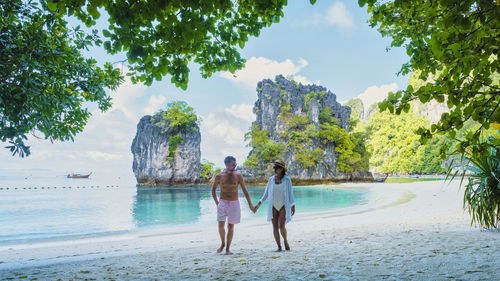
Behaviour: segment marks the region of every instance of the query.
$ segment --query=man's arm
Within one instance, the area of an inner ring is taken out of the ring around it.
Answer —
[[[239,184],[241,187],[245,197],[247,199],[249,206],[252,211],[254,210],[254,207],[251,201],[251,199],[247,189],[244,182],[243,176],[240,173],[239,176]]]
[[[212,194],[212,196],[216,204],[217,206],[219,202],[217,197],[216,190],[219,184],[220,180],[220,176],[217,174],[215,177],[211,192]]]

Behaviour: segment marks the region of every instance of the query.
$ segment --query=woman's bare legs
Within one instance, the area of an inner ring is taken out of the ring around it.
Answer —
[[[272,222],[273,228],[273,232],[275,240],[277,244],[278,248],[276,251],[278,252],[282,251],[281,243],[280,243],[279,224],[279,211],[277,211],[273,206],[272,210],[273,214]]]
[[[278,213],[278,217],[279,229],[283,238],[284,242],[285,250],[290,250],[290,247],[287,240],[287,232],[285,227],[286,221],[286,214],[285,207],[283,206]]]

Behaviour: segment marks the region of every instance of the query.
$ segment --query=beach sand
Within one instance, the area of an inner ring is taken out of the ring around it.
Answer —
[[[220,243],[215,220],[213,226],[188,226],[135,232],[121,235],[39,242],[29,244],[0,246],[0,280],[34,279],[40,280],[162,280],[196,279],[209,280],[283,280],[287,279],[320,280],[500,280],[500,231],[482,231],[478,226],[470,226],[470,217],[462,208],[463,190],[459,190],[458,182],[446,183],[442,181],[402,184],[352,184],[343,186],[355,188],[367,186],[374,191],[371,208],[357,210],[302,213],[299,205],[291,223],[287,224],[291,251],[276,253],[271,224],[263,218],[245,221],[236,226],[232,249],[235,254],[230,256],[215,253]]]

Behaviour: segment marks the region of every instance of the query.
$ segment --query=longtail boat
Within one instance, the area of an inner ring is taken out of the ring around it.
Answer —
[[[376,182],[385,182],[388,177],[388,173],[387,173],[384,178],[380,177],[375,177],[373,181]]]
[[[68,173],[67,178],[89,178],[89,177],[92,173],[92,172],[86,175],[78,174],[69,174]]]

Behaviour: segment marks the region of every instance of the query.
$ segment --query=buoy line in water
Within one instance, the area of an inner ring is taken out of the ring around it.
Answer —
[[[6,190],[4,191],[11,190],[36,190],[41,189],[45,190],[52,189],[58,189],[56,188],[63,189],[71,189],[98,188],[117,188],[120,186],[118,185],[108,185],[104,186],[61,186],[57,187],[57,186],[52,187],[48,186],[47,187],[43,186],[39,187],[0,187],[0,190]]]

